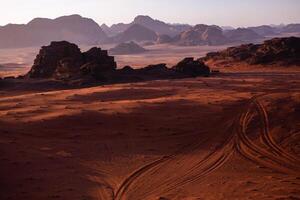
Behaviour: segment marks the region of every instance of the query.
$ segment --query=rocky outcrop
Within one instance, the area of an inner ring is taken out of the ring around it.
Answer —
[[[145,49],[136,43],[132,41],[127,43],[122,43],[111,49],[109,51],[110,54],[118,55],[122,55],[135,54],[142,53],[146,51],[146,49]]]
[[[183,32],[179,35],[174,38],[175,43],[186,46],[205,45],[221,45],[227,43],[227,39],[226,38],[223,34],[223,32],[221,28],[217,26],[212,26],[201,24],[200,24],[188,30]]]
[[[81,52],[77,45],[64,41],[59,42],[53,42],[48,46],[42,47],[34,62],[34,64],[31,69],[24,78],[39,79],[52,79],[61,80],[67,83],[83,83],[104,82],[108,83],[140,81],[151,80],[164,79],[181,78],[201,76],[208,76],[210,72],[209,67],[200,61],[196,61],[192,58],[187,58],[177,64],[176,66],[169,68],[164,64],[149,65],[143,68],[135,69],[129,66],[127,66],[121,69],[116,69],[116,64],[114,60],[114,57],[108,56],[107,51],[95,47],[85,52]]]
[[[48,46],[42,47],[34,62],[34,64],[29,72],[28,71],[27,77],[32,78],[48,78],[67,79],[79,77],[84,76],[91,76],[95,78],[100,78],[103,72],[112,71],[116,69],[116,63],[113,57],[107,55],[107,51],[103,50],[99,48],[93,48],[86,52],[82,53],[81,52],[77,45],[64,41],[59,42],[53,42]]]
[[[241,61],[245,62],[249,64],[272,64],[276,63],[286,65],[300,65],[300,38],[296,37],[290,37],[288,38],[276,38],[266,41],[262,44],[256,44],[258,45],[252,44],[243,45],[236,47],[232,47],[227,49],[223,51],[218,52],[210,53],[204,58],[201,60],[224,60],[236,62],[236,61],[240,62]]]
[[[188,76],[194,77],[201,76],[209,76],[210,72],[210,68],[201,61],[199,60],[194,60],[194,58],[190,57],[189,58],[185,58],[172,68],[172,69],[178,73],[180,73],[184,74]]]

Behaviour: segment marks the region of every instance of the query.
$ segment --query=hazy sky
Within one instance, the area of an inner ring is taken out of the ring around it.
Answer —
[[[140,14],[149,15],[154,18],[168,22],[185,23],[195,24],[200,23],[237,26],[246,26],[266,24],[295,23],[300,23],[300,0],[0,0],[0,25],[4,25],[10,23],[26,23],[36,17],[40,17],[55,18],[59,16],[73,14],[79,14],[86,17],[92,18],[100,24],[104,23],[111,24],[121,22],[131,22],[135,16]]]

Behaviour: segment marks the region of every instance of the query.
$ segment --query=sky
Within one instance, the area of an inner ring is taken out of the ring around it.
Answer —
[[[38,17],[54,18],[65,15],[78,14],[93,19],[100,24],[105,23],[109,25],[116,23],[123,22],[127,23],[132,21],[136,15],[148,15],[154,18],[170,23],[187,23],[192,25],[201,23],[208,24],[214,24],[222,26],[244,27],[267,24],[296,23],[300,23],[300,0],[0,0],[0,25],[5,25],[9,23],[16,23],[20,24],[27,23],[32,19]]]

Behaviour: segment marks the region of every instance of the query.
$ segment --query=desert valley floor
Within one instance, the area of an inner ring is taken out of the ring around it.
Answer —
[[[300,71],[283,72],[229,72],[206,78],[196,78],[177,80],[167,80],[100,86],[87,88],[47,91],[30,89],[26,90],[9,89],[0,91],[0,174],[0,199],[18,200],[23,199],[38,200],[42,199],[119,200],[162,200],[167,199],[174,200],[257,199],[289,200],[300,199],[300,120]]]

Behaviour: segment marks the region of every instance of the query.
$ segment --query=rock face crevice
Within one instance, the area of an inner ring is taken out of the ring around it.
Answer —
[[[117,65],[113,57],[108,55],[108,51],[95,47],[94,47],[87,51],[82,53],[77,45],[64,41],[53,42],[48,46],[43,46],[37,56],[31,69],[25,77],[33,79],[53,79],[74,82],[82,82],[87,83],[97,81],[112,83],[121,82],[128,82],[152,80],[163,79],[183,78],[201,76],[207,76],[211,73],[209,67],[199,60],[194,60],[194,58],[186,58],[170,69],[164,63],[160,64],[150,65],[143,68],[135,69],[129,66],[127,66],[121,69],[117,69]]]

